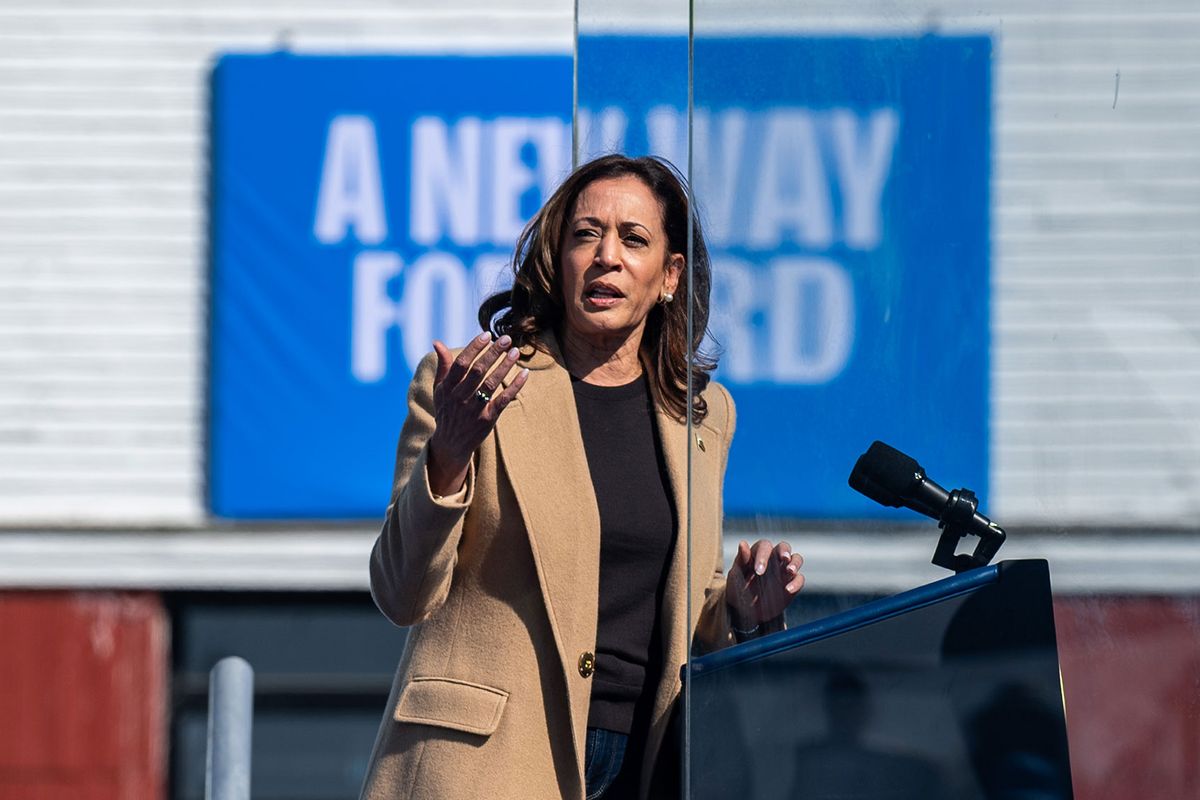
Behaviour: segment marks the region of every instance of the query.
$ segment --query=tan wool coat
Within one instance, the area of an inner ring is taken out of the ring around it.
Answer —
[[[601,526],[568,374],[554,345],[521,358],[531,375],[475,455],[463,493],[445,499],[432,496],[426,475],[427,441],[434,427],[432,389],[437,359],[431,354],[420,363],[410,387],[407,416],[400,438],[392,500],[370,562],[371,590],[378,607],[398,626],[412,626],[370,762],[362,797],[374,800],[583,799],[583,753],[591,687],[588,661],[596,645]],[[729,393],[715,382],[705,391],[709,412],[689,441],[686,426],[660,410],[656,420],[679,524],[660,611],[665,664],[655,701],[641,781],[641,796],[646,797],[691,642],[708,651],[732,642],[725,604],[721,549],[722,482],[736,415]],[[687,464],[692,457],[691,620],[687,620]]]

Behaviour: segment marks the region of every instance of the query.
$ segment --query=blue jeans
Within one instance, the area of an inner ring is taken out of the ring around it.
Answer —
[[[624,758],[628,738],[626,734],[599,728],[588,728],[585,750],[585,766],[586,800],[596,800],[603,797],[620,773]]]

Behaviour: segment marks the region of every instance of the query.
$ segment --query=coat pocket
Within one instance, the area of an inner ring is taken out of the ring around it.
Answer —
[[[488,737],[496,730],[508,698],[508,693],[495,688],[456,679],[437,677],[414,677],[403,689],[393,715],[394,721],[436,726]]]

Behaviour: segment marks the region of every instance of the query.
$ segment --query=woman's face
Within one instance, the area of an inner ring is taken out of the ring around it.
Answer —
[[[602,347],[636,336],[634,344],[639,343],[648,315],[664,292],[675,293],[685,256],[669,253],[661,206],[650,188],[638,177],[624,176],[594,181],[583,189],[568,217],[561,242],[559,258],[568,332],[578,334]]]

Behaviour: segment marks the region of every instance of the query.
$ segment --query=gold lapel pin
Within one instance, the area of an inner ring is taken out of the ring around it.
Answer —
[[[702,437],[698,434],[695,435],[697,446],[702,452],[706,451],[706,447]]]

